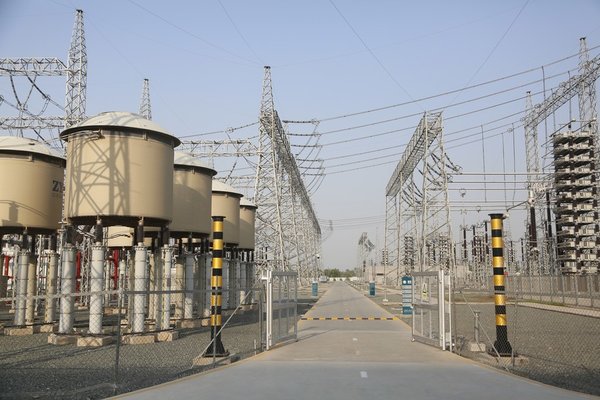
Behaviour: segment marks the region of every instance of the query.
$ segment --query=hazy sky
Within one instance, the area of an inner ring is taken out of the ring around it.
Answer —
[[[88,63],[87,115],[110,110],[138,111],[143,78],[150,78],[153,120],[177,136],[192,139],[220,140],[228,137],[224,134],[197,135],[256,122],[259,109],[264,65],[271,65],[275,103],[282,120],[316,120],[320,148],[295,146],[307,141],[307,136],[290,136],[299,159],[322,158],[326,177],[313,183],[315,209],[323,224],[322,259],[326,267],[352,268],[356,265],[357,243],[363,231],[382,248],[385,206],[385,186],[423,111],[444,107],[444,133],[450,158],[467,172],[525,171],[522,124],[525,91],[531,90],[537,103],[577,70],[579,37],[586,36],[592,58],[600,52],[600,2],[593,0],[549,1],[545,0],[515,1],[313,1],[142,1],[0,0],[0,57],[56,57],[66,60],[76,8],[84,9]],[[451,190],[455,226],[482,221],[495,206],[501,210],[526,199],[522,175],[504,186],[502,176],[487,175],[484,192],[483,177],[455,177]],[[64,103],[64,80],[45,78],[37,82],[59,103]],[[541,141],[569,119],[569,106],[540,128]],[[523,215],[516,211],[508,223],[516,238],[523,232]],[[254,126],[229,133],[229,137],[242,139],[257,136],[258,128]],[[313,133],[314,124],[289,124],[291,134]],[[515,76],[449,95],[431,96],[521,73]],[[10,84],[3,78],[0,92],[6,99],[13,97]],[[9,107],[0,103],[0,116],[12,113]],[[572,102],[570,111],[577,116],[577,101]],[[61,114],[51,104],[46,112]],[[27,97],[27,91],[19,87],[21,97]]]

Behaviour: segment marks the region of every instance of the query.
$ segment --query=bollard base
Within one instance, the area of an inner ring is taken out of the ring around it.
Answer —
[[[205,357],[226,357],[230,355],[229,351],[225,350],[225,349],[221,340],[221,338],[220,334],[218,335],[217,335],[215,340],[215,344],[210,346],[202,356]]]

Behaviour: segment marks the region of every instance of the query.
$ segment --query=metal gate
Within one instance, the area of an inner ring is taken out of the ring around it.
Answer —
[[[412,298],[413,309],[412,318],[412,339],[421,342],[445,349],[451,349],[452,338],[451,334],[452,330],[451,309],[451,281],[449,275],[443,271],[432,271],[430,272],[417,272],[413,273]]]
[[[262,277],[265,286],[266,295],[264,307],[266,327],[263,339],[267,350],[281,342],[292,339],[297,339],[297,285],[298,279],[297,272],[291,272],[266,270]]]

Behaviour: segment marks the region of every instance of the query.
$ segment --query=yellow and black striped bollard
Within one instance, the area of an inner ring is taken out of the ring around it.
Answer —
[[[491,224],[492,261],[494,278],[493,277],[495,300],[496,332],[496,339],[494,346],[500,356],[512,356],[512,348],[508,340],[507,328],[506,309],[505,282],[504,276],[503,237],[503,223],[504,215],[499,213],[490,214]]]
[[[211,339],[214,343],[206,350],[205,357],[224,357],[229,355],[229,352],[225,350],[221,340],[222,314],[222,286],[223,242],[223,216],[213,216],[213,236],[212,257],[211,280]]]

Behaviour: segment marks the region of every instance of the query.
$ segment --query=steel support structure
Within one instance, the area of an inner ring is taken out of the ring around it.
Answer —
[[[596,174],[596,185],[600,185],[597,165],[600,159],[596,117],[595,102],[596,92],[595,85],[600,73],[600,56],[596,56],[590,61],[584,37],[580,41],[580,55],[579,74],[572,77],[561,83],[553,93],[542,102],[532,106],[529,100],[526,106],[527,112],[522,121],[525,129],[525,135],[528,175],[529,203],[531,204],[528,219],[529,227],[534,228],[530,222],[544,218],[543,205],[545,194],[549,190],[553,191],[552,174],[548,174],[540,178],[539,157],[535,155],[539,152],[539,145],[537,141],[537,126],[545,120],[575,96],[579,98],[579,115],[581,126],[580,131],[591,131],[594,139]],[[553,241],[549,239],[540,246],[538,241],[538,251],[534,252],[531,246],[533,235],[537,236],[539,231],[543,229],[541,237],[547,236],[543,225],[536,224],[535,229],[530,230],[527,252],[527,264],[531,270],[532,260],[529,258],[539,253],[540,267],[531,272],[549,273],[555,270],[555,266],[550,264],[553,260],[552,256],[555,252]],[[600,189],[595,191],[600,194]]]
[[[149,79],[145,78],[143,82],[142,97],[141,95],[139,114],[148,120],[152,120],[151,106],[150,97],[150,88]]]
[[[408,273],[414,268],[420,271],[435,270],[454,270],[454,258],[451,251],[452,236],[451,231],[448,192],[448,161],[443,145],[442,112],[425,114],[420,121],[386,187],[386,227],[384,247],[387,251],[389,264],[397,266],[398,270]],[[403,257],[399,258],[402,251]]]
[[[57,137],[45,137],[39,131],[46,130],[58,130],[74,125],[85,118],[86,104],[87,72],[87,57],[83,18],[83,10],[76,10],[75,20],[70,48],[66,63],[58,58],[49,57],[29,58],[6,58],[0,59],[0,76],[9,77],[15,98],[15,104],[0,95],[0,105],[7,104],[16,111],[16,115],[0,115],[0,130],[15,131],[18,136],[23,136],[24,130],[33,130],[40,139],[58,146],[59,141]],[[36,84],[36,79],[42,76],[66,76],[66,94],[64,107],[56,102]],[[20,99],[15,85],[15,77],[26,77],[31,88],[26,98]],[[30,111],[29,102],[35,89],[43,97],[43,103],[40,112],[36,113]],[[51,103],[65,112],[64,116],[53,116],[45,114],[46,108]]]
[[[256,215],[256,245],[258,256],[256,260],[258,271],[267,269],[284,270],[295,270],[299,273],[301,281],[307,280],[311,271],[318,267],[321,230],[302,176],[292,152],[289,140],[274,105],[270,67],[266,66],[259,119],[258,160],[256,166],[254,194],[254,202],[258,207]],[[300,220],[305,222],[299,225]]]

